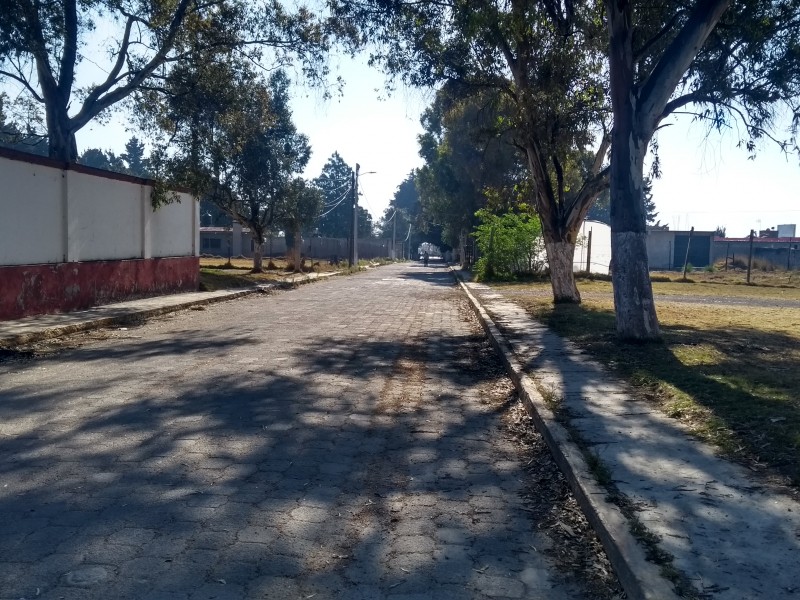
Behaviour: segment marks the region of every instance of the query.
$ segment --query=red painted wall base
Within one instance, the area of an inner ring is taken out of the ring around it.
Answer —
[[[74,311],[100,305],[134,298],[197,290],[199,285],[199,257],[176,257],[147,259],[8,266],[0,266],[0,320],[10,320],[32,315]]]

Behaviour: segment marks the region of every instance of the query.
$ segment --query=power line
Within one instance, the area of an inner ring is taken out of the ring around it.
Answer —
[[[335,200],[328,202],[327,201],[324,203],[326,207],[328,207],[334,204],[338,204],[341,200],[343,196],[345,196],[349,193],[350,193],[351,189],[347,188],[349,189],[345,190],[341,196]]]
[[[321,218],[326,216],[332,212],[343,202],[347,199],[350,194],[351,190],[347,190],[337,202],[328,210],[317,217]]]

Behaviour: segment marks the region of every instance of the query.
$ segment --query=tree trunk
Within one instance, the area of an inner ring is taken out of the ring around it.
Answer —
[[[554,240],[551,235],[545,234],[545,247],[550,270],[550,277],[554,303],[581,303],[581,297],[574,278],[573,263],[575,248],[575,244],[568,241]]]
[[[302,235],[300,229],[294,231],[293,241],[293,245],[291,253],[291,261],[294,263],[294,272],[300,272],[302,265]]]
[[[631,5],[625,3],[621,9],[615,2],[607,2],[610,36],[610,54],[609,58],[611,91],[614,121],[611,155],[610,190],[610,212],[612,252],[612,275],[617,332],[621,338],[645,341],[659,339],[660,334],[649,274],[646,244],[646,226],[643,199],[643,167],[646,150],[652,131],[641,131],[637,119],[637,97],[632,93],[634,76],[632,48]]]
[[[75,163],[78,157],[77,146],[74,133],[70,129],[70,124],[66,109],[62,110],[51,109],[47,110],[46,119],[48,134],[48,153],[50,158],[70,163]]]
[[[252,273],[258,273],[263,272],[263,238],[261,234],[254,232],[252,237],[253,243],[253,266]]]

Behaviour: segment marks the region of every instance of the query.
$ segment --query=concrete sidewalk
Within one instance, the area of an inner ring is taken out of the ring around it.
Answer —
[[[0,347],[9,347],[86,330],[125,324],[132,320],[150,317],[193,307],[232,299],[269,290],[280,286],[301,284],[338,274],[338,272],[330,273],[307,273],[291,275],[271,283],[263,284],[247,288],[220,290],[208,292],[196,292],[157,296],[116,303],[94,307],[86,310],[67,313],[40,315],[9,321],[0,321]]]
[[[712,449],[690,437],[686,429],[636,398],[635,393],[585,356],[578,348],[548,330],[519,307],[486,285],[461,282],[526,402],[592,523],[601,538],[625,588],[632,597],[661,598],[675,597],[674,591],[690,597],[724,600],[797,598],[800,593],[800,503],[796,492],[770,489],[743,467],[716,457]],[[599,486],[587,466],[586,455],[597,458],[608,469],[614,490]],[[629,533],[635,527],[655,535],[657,540],[648,549]],[[655,551],[673,557],[659,569],[644,556]],[[542,394],[561,400],[558,419],[549,409]],[[608,500],[613,494],[618,498],[615,504]]]

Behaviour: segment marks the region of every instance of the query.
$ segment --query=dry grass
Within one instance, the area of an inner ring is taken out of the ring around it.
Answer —
[[[218,270],[237,270],[248,271],[252,270],[253,262],[251,258],[231,258],[229,263],[227,259],[219,257],[200,257],[200,269],[208,268]],[[264,257],[263,266],[265,272],[270,273],[272,272],[281,273],[291,272],[290,265],[284,257],[270,259]],[[338,265],[331,265],[328,261],[306,260],[303,271],[327,272],[339,270]],[[345,263],[341,263],[343,267]]]
[[[734,292],[738,285],[654,283],[655,294],[669,296],[674,286],[680,286],[679,296],[694,295],[716,301],[692,303],[663,300],[658,303],[657,309],[663,332],[664,344],[639,345],[620,342],[616,339],[611,286],[606,282],[587,282],[578,284],[585,299],[581,306],[552,305],[547,283],[502,287],[505,294],[525,307],[533,316],[586,349],[597,359],[636,387],[641,397],[659,406],[664,412],[689,424],[696,435],[718,447],[723,454],[745,463],[751,468],[785,476],[795,485],[800,485],[800,308],[732,305],[719,303],[720,297],[740,296]],[[761,288],[754,301],[796,299],[797,295],[787,297],[785,288]]]

